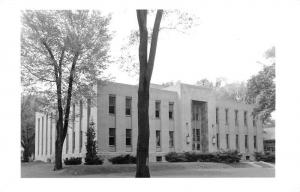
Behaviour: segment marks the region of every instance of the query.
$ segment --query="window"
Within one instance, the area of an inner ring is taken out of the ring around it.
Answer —
[[[115,128],[109,128],[109,145],[111,146],[115,146]]]
[[[156,156],[156,160],[157,162],[161,162],[162,160],[162,156]]]
[[[200,129],[196,129],[196,141],[200,141]]]
[[[44,117],[42,117],[42,138],[41,151],[42,156],[43,154],[43,145],[44,131]]]
[[[169,119],[174,119],[173,115],[174,111],[174,103],[171,103],[170,101],[169,106]]]
[[[160,135],[160,131],[158,130],[156,130],[156,147],[160,147],[161,145],[161,143],[160,138],[161,140]]]
[[[226,148],[229,149],[229,134],[226,134]]]
[[[257,149],[257,138],[258,137],[254,136],[254,149]]]
[[[228,117],[228,108],[226,108],[225,111],[225,120],[227,126],[229,124]]]
[[[83,111],[83,105],[82,100],[80,100],[80,104],[79,108],[80,106],[80,112],[79,110],[80,115],[79,120],[79,135],[80,133],[79,138],[79,153],[81,153],[82,147],[82,125]]]
[[[219,108],[216,108],[216,124],[219,125]]]
[[[126,105],[125,114],[128,116],[132,115],[131,114],[131,108],[132,98],[130,97],[126,97]]]
[[[247,119],[247,111],[244,111],[244,126],[247,127],[248,126]]]
[[[114,116],[115,112],[116,98],[114,95],[109,95],[109,114],[113,114]]]
[[[235,126],[238,127],[239,126],[238,117],[238,110],[235,110]]]
[[[219,133],[216,134],[216,138],[217,142],[216,140],[217,144],[217,149],[221,148],[220,147],[219,142]]]
[[[245,135],[245,148],[248,149],[248,135]]]
[[[39,151],[40,147],[40,118],[38,118],[38,156],[40,153],[39,154],[40,149]]]
[[[68,153],[69,141],[69,134],[67,132],[66,137],[66,155]]]
[[[169,131],[169,147],[172,148],[174,147],[174,131]]]
[[[155,101],[155,116],[156,118],[160,118],[160,101]]]
[[[236,149],[239,150],[239,135],[236,135]]]
[[[253,127],[254,127],[258,126],[256,124],[256,118],[254,114],[252,116],[253,119],[252,124],[253,122]]]
[[[131,146],[132,144],[132,130],[130,129],[126,129],[126,146]]]

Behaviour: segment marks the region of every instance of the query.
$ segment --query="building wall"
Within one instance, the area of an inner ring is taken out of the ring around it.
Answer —
[[[262,153],[263,149],[262,127],[261,121],[257,121],[257,126],[253,128],[252,119],[253,106],[230,101],[217,99],[214,90],[180,83],[166,88],[150,88],[149,115],[150,130],[149,151],[149,161],[156,161],[156,157],[161,156],[164,161],[164,155],[172,151],[181,152],[192,151],[192,101],[196,101],[205,102],[207,114],[205,117],[207,122],[207,131],[202,132],[201,139],[207,139],[206,146],[209,152],[224,151],[237,149],[235,143],[236,135],[239,134],[239,151],[245,156],[252,158],[252,154],[257,151]],[[93,121],[97,129],[96,134],[99,155],[108,158],[123,154],[130,154],[135,155],[137,150],[138,126],[137,94],[138,88],[137,86],[115,83],[102,84],[98,83],[97,90],[97,97],[92,100],[90,117],[88,121],[88,108],[85,101],[83,105],[81,125],[80,124],[80,107],[79,103],[75,103],[75,119],[74,123],[75,143],[74,152],[72,139],[73,127],[72,115],[73,109],[71,108],[69,128],[68,129],[68,143],[66,139],[63,146],[63,158],[72,157],[85,156],[85,152],[86,132],[89,121]],[[35,159],[45,161],[50,160],[54,161],[55,147],[55,143],[56,121],[53,115],[52,121],[49,114],[36,113],[36,138]],[[115,148],[109,146],[109,128],[115,128],[116,132],[116,143]],[[114,95],[116,99],[115,115],[109,114],[109,95]],[[131,116],[126,116],[125,111],[125,101],[126,97],[132,97]],[[132,148],[126,147],[126,128],[132,129]],[[160,130],[161,134],[161,146],[159,151],[156,146],[156,130]],[[155,118],[155,101],[160,101],[160,119]],[[174,148],[169,148],[169,131],[174,131]],[[169,102],[174,103],[173,119],[169,120]],[[79,139],[80,141],[80,126],[83,132],[82,149],[80,152]],[[239,110],[238,117],[238,122],[239,126],[235,127],[235,110]],[[219,108],[219,125],[216,124],[216,108]],[[225,122],[225,109],[228,109],[228,126]],[[247,111],[247,128],[244,124],[244,111]],[[245,149],[245,135],[248,135],[248,150]],[[257,135],[257,147],[255,150],[253,135]],[[226,134],[229,134],[229,149],[226,145]],[[219,135],[219,148],[217,148],[216,139],[217,132]],[[44,117],[44,124],[42,127],[42,120]],[[68,144],[68,151],[65,150]],[[47,141],[47,151],[46,148],[46,139]]]

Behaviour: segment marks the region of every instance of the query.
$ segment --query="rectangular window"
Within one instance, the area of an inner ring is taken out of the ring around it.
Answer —
[[[196,141],[200,141],[200,129],[196,129]]]
[[[155,116],[156,118],[160,118],[160,101],[155,101]]]
[[[252,118],[253,122],[253,127],[256,127],[256,118],[254,114],[252,116],[253,120]]]
[[[114,95],[109,95],[109,114],[110,114],[114,115],[115,113],[116,98]]]
[[[219,108],[216,108],[216,124],[219,125]]]
[[[126,97],[126,105],[125,114],[128,116],[132,115],[131,114],[131,108],[132,98],[130,97]]]
[[[248,126],[247,117],[247,111],[244,111],[244,126],[247,127]]]
[[[174,147],[174,131],[169,131],[169,147],[172,148]]]
[[[156,130],[156,147],[161,147],[161,141],[160,130]]]
[[[229,149],[229,134],[226,134],[226,148]]]
[[[216,136],[217,149],[221,148],[220,147],[219,142],[220,144],[219,139],[219,133],[217,133]]]
[[[193,134],[192,132],[193,140],[194,141],[196,141],[196,129],[193,129]]]
[[[50,156],[52,153],[52,134],[53,130],[52,128],[53,124],[52,126],[52,120],[53,116],[51,112],[50,119]]]
[[[42,117],[42,138],[41,151],[42,156],[43,154],[43,146],[45,145],[43,145],[44,131],[44,117]]]
[[[257,149],[257,138],[258,137],[254,136],[254,149]]]
[[[111,146],[115,146],[115,128],[109,128],[109,145]]]
[[[69,134],[67,132],[66,137],[66,155],[68,153],[69,141]]]
[[[79,139],[79,153],[81,153],[82,147],[82,125],[83,111],[83,104],[81,99],[80,102],[80,110],[79,114],[80,112],[79,123],[79,134],[80,132]]]
[[[236,149],[239,150],[239,135],[236,135]]]
[[[40,153],[40,118],[38,118],[38,156]]]
[[[238,119],[238,110],[235,110],[235,126],[238,127],[239,126]]]
[[[229,109],[227,107],[225,110],[225,121],[227,126],[229,123],[228,117],[228,113]]]
[[[245,148],[248,149],[248,135],[245,135]]]
[[[126,146],[131,146],[132,144],[132,129],[126,129]]]
[[[46,114],[46,136],[45,149],[45,153],[47,156],[48,150],[48,114]]]
[[[169,119],[174,119],[173,114],[174,116],[174,103],[171,103],[170,101],[169,106]]]

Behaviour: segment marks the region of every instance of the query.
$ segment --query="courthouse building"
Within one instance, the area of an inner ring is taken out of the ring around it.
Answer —
[[[240,103],[230,100],[218,97],[215,90],[198,86],[179,83],[171,86],[165,87],[157,85],[152,85],[150,89],[149,114],[150,131],[149,154],[150,162],[165,161],[165,155],[170,152],[185,152],[189,151],[200,152],[211,152],[236,150],[243,154],[243,159],[252,159],[254,152],[263,152],[263,146],[262,125],[260,120],[252,115],[254,106]],[[85,102],[74,103],[71,108],[69,128],[63,147],[63,158],[72,157],[84,157],[86,152],[85,148],[86,136],[86,132],[89,122],[94,122],[99,155],[103,158],[109,158],[115,156],[126,154],[136,155],[138,128],[138,113],[137,108],[138,90],[138,86],[116,83],[107,83],[104,85],[98,83],[97,88],[97,97]],[[54,161],[55,139],[55,118],[53,113],[44,114],[40,113],[36,113],[35,160]]]

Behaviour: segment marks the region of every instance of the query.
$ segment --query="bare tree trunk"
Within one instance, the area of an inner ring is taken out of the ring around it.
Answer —
[[[55,150],[55,159],[54,170],[58,170],[62,169],[62,154],[63,144],[64,140],[62,132],[62,125],[63,127],[62,119],[60,116],[57,122],[56,129],[56,133]]]
[[[137,10],[137,17],[139,26],[140,38],[139,52],[140,72],[139,80],[138,99],[138,132],[137,155],[137,162],[136,177],[150,177],[149,165],[149,92],[150,84],[154,63],[157,42],[160,23],[162,16],[162,10],[158,10],[156,16],[153,30],[149,57],[149,61],[146,60],[148,55],[147,50],[148,42],[147,19],[147,10]]]

